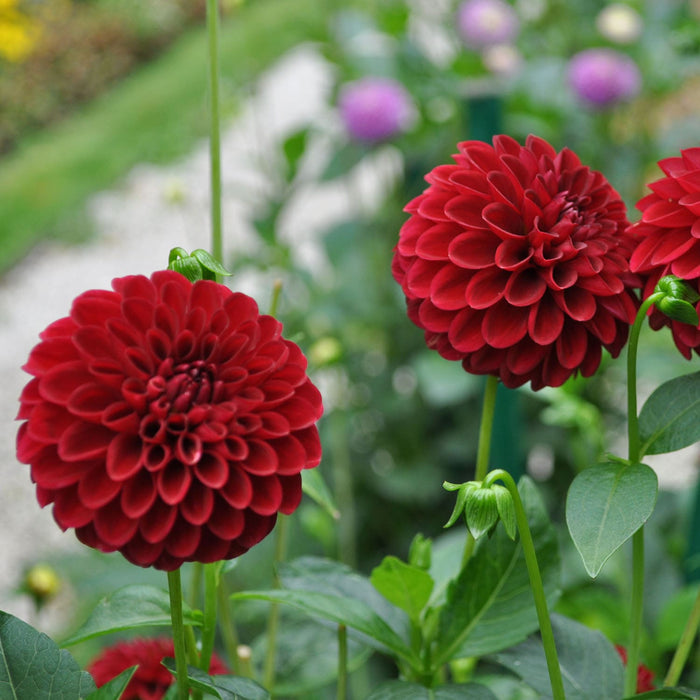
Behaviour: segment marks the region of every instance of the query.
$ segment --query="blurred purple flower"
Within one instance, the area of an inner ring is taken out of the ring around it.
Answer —
[[[414,116],[414,107],[410,95],[400,83],[392,79],[376,77],[366,77],[346,84],[341,88],[338,103],[342,120],[348,133],[353,140],[367,142],[379,142],[392,137],[408,128]]]
[[[460,35],[467,46],[475,50],[481,50],[494,45],[511,43],[519,32],[519,20],[512,6],[503,0],[465,0],[459,7],[457,14],[457,24]]]
[[[597,107],[608,107],[618,102],[630,99],[637,95],[641,87],[641,74],[634,60],[628,56],[615,50],[606,48],[594,48],[579,52],[570,60],[568,72],[569,84],[577,95],[585,102]]]

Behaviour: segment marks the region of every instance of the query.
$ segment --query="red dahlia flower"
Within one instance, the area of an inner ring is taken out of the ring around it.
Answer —
[[[640,199],[636,206],[642,213],[642,220],[631,226],[630,231],[638,240],[630,261],[630,268],[645,277],[644,298],[650,295],[661,277],[672,274],[689,282],[694,289],[700,290],[700,148],[692,148],[681,151],[681,156],[664,159],[657,163],[666,176],[648,185],[651,193]],[[689,360],[693,350],[700,354],[700,330],[694,326],[671,320],[653,307],[650,317],[650,325],[656,330],[665,325],[670,326],[676,347]]]
[[[97,687],[101,687],[127,669],[138,666],[120,700],[160,700],[174,681],[174,677],[161,662],[165,658],[174,656],[174,645],[171,638],[144,638],[118,643],[103,650],[97,658],[92,661],[87,670],[95,681]],[[211,675],[229,674],[228,668],[214,653],[212,657],[209,671]]]
[[[319,465],[321,452],[316,422],[322,414],[321,396],[306,375],[306,359],[295,344],[281,337],[282,325],[270,316],[260,315],[253,299],[208,280],[192,283],[174,271],[160,271],[149,277],[131,276],[113,280],[113,291],[93,290],[76,297],[69,316],[50,324],[23,369],[34,377],[22,392],[17,450],[19,460],[30,465],[41,507],[54,502],[53,517],[63,529],[74,528],[81,542],[103,551],[119,551],[132,563],[171,571],[187,561],[209,562],[236,557],[264,538],[274,526],[277,512],[292,513],[301,499],[301,470]]]
[[[638,664],[637,685],[636,692],[639,693],[647,692],[656,689],[653,684],[654,672],[642,664]],[[615,645],[615,647],[622,660],[623,664],[627,665],[627,650],[623,647],[619,645]]]
[[[453,165],[439,165],[425,177],[430,186],[405,207],[411,216],[401,229],[391,270],[405,293],[409,318],[424,330],[427,343],[447,359],[460,360],[468,373],[496,375],[510,388],[530,381],[533,389],[559,385],[576,372],[589,377],[599,366],[603,346],[615,357],[624,345],[638,305],[627,263],[631,246],[624,204],[603,175],[582,165],[578,157],[567,148],[558,153],[546,142],[530,135],[524,147],[508,136],[496,136],[492,145],[474,140],[461,143]]]

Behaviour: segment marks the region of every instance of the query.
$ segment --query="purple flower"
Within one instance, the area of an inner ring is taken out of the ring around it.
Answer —
[[[594,48],[580,52],[573,57],[569,63],[568,76],[570,85],[579,98],[595,107],[607,107],[619,102],[633,98],[639,92],[641,85],[641,74],[635,62],[628,56],[615,50],[606,48]]]
[[[517,35],[519,30],[519,21],[513,7],[503,0],[465,0],[459,7],[457,15],[457,24],[460,35],[467,46],[475,50],[481,50],[494,45],[511,43]]]
[[[410,95],[400,83],[391,79],[376,77],[366,77],[346,84],[341,88],[338,103],[343,122],[348,133],[353,140],[365,142],[377,142],[386,140],[407,129],[413,117],[414,109]]]

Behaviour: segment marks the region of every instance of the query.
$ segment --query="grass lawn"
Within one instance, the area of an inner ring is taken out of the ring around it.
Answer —
[[[0,160],[0,272],[6,270],[42,238],[57,237],[69,240],[85,235],[85,223],[79,224],[82,205],[90,194],[111,185],[138,162],[167,162],[188,152],[196,141],[208,133],[206,28],[199,27],[189,31],[158,59],[142,68],[64,121],[27,138],[12,152]],[[245,5],[222,22],[220,41],[221,71],[223,95],[231,94],[250,81],[285,51],[304,40],[318,40],[324,37],[331,4],[326,0],[256,0]]]

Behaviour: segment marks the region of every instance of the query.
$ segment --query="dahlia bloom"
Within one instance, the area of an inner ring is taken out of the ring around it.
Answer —
[[[124,642],[120,642],[104,649],[90,664],[87,670],[93,678],[98,688],[104,685],[124,671],[138,665],[135,671],[120,700],[161,700],[174,681],[174,677],[162,663],[163,658],[174,657],[174,642],[168,638],[138,638]],[[215,653],[212,657],[209,671],[211,675],[229,674],[228,669]]]
[[[673,157],[661,160],[658,164],[665,176],[648,185],[651,193],[640,199],[636,206],[642,213],[642,219],[631,227],[629,232],[636,237],[636,245],[630,260],[630,269],[642,275],[645,280],[643,296],[647,297],[652,293],[659,279],[668,274],[672,274],[688,282],[693,289],[700,291],[700,148],[692,148],[681,151],[680,157]],[[652,307],[649,324],[656,330],[665,325],[670,326],[675,344],[686,358],[690,359],[693,349],[700,355],[700,330],[696,327],[670,319]]]
[[[602,48],[595,48],[579,52],[571,59],[568,69],[568,77],[570,86],[580,99],[594,107],[603,108],[631,99],[637,95],[641,87],[641,74],[634,60],[628,56],[612,49]]]
[[[644,693],[655,689],[653,683],[654,673],[647,667],[642,664],[638,664],[637,684],[636,693]],[[623,647],[619,645],[614,645],[625,666],[627,663],[627,650]]]
[[[503,0],[466,0],[460,4],[457,13],[457,29],[466,46],[474,50],[482,50],[492,46],[511,43],[517,36],[519,31],[519,21],[513,7]]]
[[[387,140],[406,130],[414,118],[414,108],[410,95],[400,82],[391,79],[376,77],[366,77],[346,84],[341,88],[338,102],[341,118],[350,137],[356,141],[373,143]]]
[[[448,359],[461,361],[466,372],[498,376],[508,388],[531,382],[533,389],[560,385],[577,372],[589,377],[599,367],[602,346],[615,357],[624,345],[639,303],[633,291],[637,281],[629,274],[627,262],[631,245],[623,201],[602,174],[582,165],[578,157],[567,148],[558,153],[548,143],[531,135],[523,147],[509,136],[495,136],[493,146],[476,140],[459,143],[454,165],[439,165],[426,176],[429,187],[405,207],[411,215],[401,229],[391,271],[405,293],[409,318],[424,331],[427,344]]]
[[[134,564],[172,571],[186,561],[210,562],[239,556],[267,535],[275,524],[277,512],[292,513],[301,499],[301,469],[317,466],[322,453],[316,424],[322,413],[322,397],[306,375],[306,360],[297,345],[281,337],[282,325],[270,316],[260,315],[253,299],[207,279],[192,283],[175,271],[159,271],[150,277],[130,276],[112,280],[113,291],[90,290],[75,298],[69,315],[47,326],[23,369],[33,376],[20,396],[17,454],[20,461],[29,465],[41,507],[53,503],[53,516],[62,529],[74,528],[81,542],[105,552],[118,551]]]

